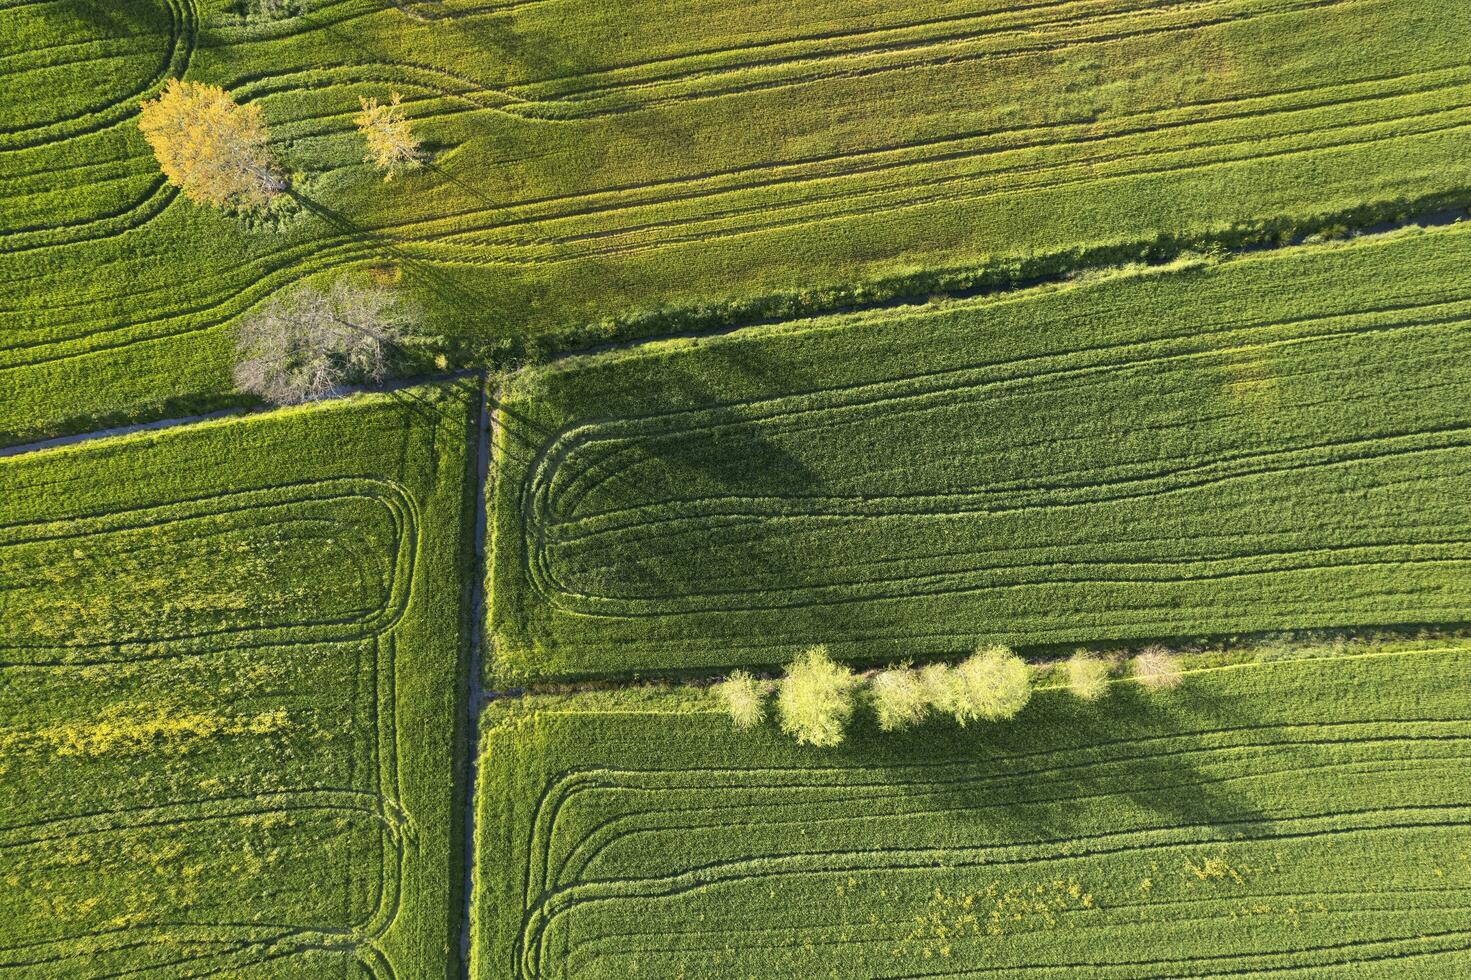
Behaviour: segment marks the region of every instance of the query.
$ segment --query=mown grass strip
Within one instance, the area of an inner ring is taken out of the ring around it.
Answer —
[[[17,95],[0,128],[0,276],[10,300],[0,312],[0,443],[229,403],[232,326],[255,306],[304,279],[371,270],[409,289],[458,360],[499,364],[587,343],[1035,276],[1208,242],[1264,241],[1337,221],[1390,219],[1414,207],[1464,204],[1471,177],[1471,69],[1459,40],[1471,27],[1471,10],[1438,0],[1073,0],[1003,5],[937,0],[880,10],[862,0],[828,0],[773,12],[767,3],[725,3],[717,13],[666,0],[403,4],[348,0],[302,6],[298,16],[244,19],[216,4],[174,0],[88,10],[33,3],[0,7],[0,76]],[[165,187],[135,125],[136,103],[169,74],[218,85],[262,107],[293,180],[292,206],[249,222],[191,206]],[[384,99],[397,90],[432,156],[426,168],[384,187],[368,169],[351,120],[360,96]]]
[[[28,976],[155,974],[446,976],[460,925],[460,876],[447,856],[456,853],[463,707],[461,582],[472,551],[468,452],[480,395],[472,383],[434,386],[59,447],[0,459],[0,794],[11,802],[0,822],[0,972]]]
[[[1468,746],[1466,643],[1425,641],[1376,650],[1373,656],[1261,663],[1194,671],[1174,693],[1149,694],[1126,682],[1096,704],[1044,690],[1013,722],[958,731],[938,721],[907,734],[879,733],[870,720],[840,750],[799,749],[768,728],[738,734],[705,695],[647,691],[529,698],[492,707],[482,753],[474,977],[579,978],[704,972],[722,975],[1047,976],[1078,972],[1107,978],[1297,974],[1347,978],[1373,969],[1409,977],[1448,975],[1465,969],[1471,929],[1471,871],[1463,829],[1471,804],[1461,772]]]
[[[806,320],[699,341],[668,341],[513,374],[498,395],[491,600],[498,680],[782,663],[802,647],[826,642],[835,655],[869,661],[965,653],[981,641],[1027,646],[1311,628],[1392,626],[1465,621],[1470,514],[1461,494],[1471,462],[1469,226],[1282,252],[1015,295]]]

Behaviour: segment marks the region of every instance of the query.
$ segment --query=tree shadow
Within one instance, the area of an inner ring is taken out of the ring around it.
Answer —
[[[1219,854],[1219,846],[1271,836],[1275,822],[1298,814],[1293,800],[1272,798],[1270,805],[1244,788],[1257,774],[1240,765],[1223,765],[1234,745],[1259,741],[1249,731],[1271,726],[1239,701],[1194,688],[1187,683],[1167,693],[1149,693],[1133,684],[1116,684],[1104,699],[1087,705],[1060,691],[1039,695],[1014,719],[959,728],[949,719],[935,719],[904,733],[883,733],[867,716],[851,727],[848,742],[831,752],[835,762],[877,772],[881,781],[920,795],[942,791],[945,833],[928,840],[914,821],[896,821],[890,841],[881,837],[889,822],[877,821],[868,846],[897,849],[1021,847],[1041,858],[1026,857],[1027,879],[1053,877],[1050,862],[1127,860],[1133,854],[1147,870],[1153,853],[1190,851],[1204,858]],[[979,888],[1014,874],[1004,857],[962,866]],[[1188,877],[1189,867],[1164,864],[1161,873]],[[1295,747],[1297,751],[1331,761],[1328,749]],[[936,872],[956,866],[941,853],[933,859]],[[916,809],[940,803],[909,803]]]
[[[61,5],[61,11],[100,36],[128,36],[141,31],[167,33],[170,27],[167,5],[156,0],[124,0],[120,3],[111,3],[100,0],[70,0]]]
[[[294,188],[288,188],[286,192],[306,211],[323,221],[335,232],[351,241],[371,246],[374,252],[391,261],[408,275],[416,286],[430,293],[437,302],[460,321],[474,323],[481,322],[498,310],[498,302],[491,296],[465,280],[409,254],[391,238],[355,222],[351,218]],[[501,310],[501,314],[509,316],[510,310]]]

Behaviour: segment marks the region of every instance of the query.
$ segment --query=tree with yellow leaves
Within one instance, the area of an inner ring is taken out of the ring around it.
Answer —
[[[397,92],[391,94],[389,103],[381,106],[376,99],[360,98],[361,111],[354,117],[354,123],[367,142],[369,153],[363,158],[385,172],[384,182],[391,181],[397,173],[420,166],[424,157],[419,142],[413,135],[409,123],[400,107],[401,97]]]
[[[143,102],[139,125],[169,182],[179,187],[191,201],[225,207],[248,207],[263,204],[286,187],[269,147],[269,135],[259,104],[238,105],[222,87],[170,78],[157,99]]]

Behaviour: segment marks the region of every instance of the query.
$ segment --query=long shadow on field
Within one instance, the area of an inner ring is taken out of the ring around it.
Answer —
[[[355,222],[345,215],[294,189],[288,189],[287,193],[304,209],[324,221],[335,231],[351,239],[371,246],[376,253],[392,261],[405,272],[415,286],[428,292],[447,310],[451,312],[458,323],[475,324],[509,320],[513,313],[496,299],[463,279],[410,255],[394,240]]]
[[[1308,799],[1275,799],[1270,813],[1244,787],[1252,785],[1252,746],[1269,745],[1283,736],[1234,702],[1191,687],[1188,679],[1177,691],[1153,694],[1130,684],[1117,684],[1103,700],[1089,706],[1060,691],[1040,694],[1015,720],[960,729],[948,720],[935,720],[905,734],[881,733],[865,719],[839,751],[843,762],[873,769],[921,798],[898,809],[921,811],[934,805],[919,794],[946,779],[946,819],[933,824],[957,836],[920,842],[912,820],[895,841],[875,841],[886,848],[1033,845],[1046,855],[1134,855],[1145,869],[1159,855],[1158,844],[1185,845],[1196,864],[1220,854],[1224,842],[1261,835],[1273,819],[1312,812]],[[1077,862],[1066,871],[1042,862],[1021,877],[1040,880],[1087,870],[1087,862]],[[1176,857],[1160,864],[1160,874],[1187,876],[1190,870]],[[1005,877],[1004,866],[967,872],[985,879]],[[974,768],[947,765],[954,759],[973,759]]]
[[[678,424],[667,430],[641,435],[602,462],[596,473],[595,513],[656,506],[667,501],[718,497],[799,497],[822,493],[822,476],[800,453],[763,436],[754,426],[733,427],[710,438],[689,438]],[[768,359],[758,351],[744,351],[740,358],[723,361],[720,372],[711,375],[685,369],[678,359],[660,363],[648,375],[657,380],[657,392],[636,383],[597,404],[598,418],[607,420],[756,400],[807,382],[793,375],[789,365]],[[732,575],[771,583],[774,590],[799,579],[804,568],[800,554],[784,552],[780,527],[764,526],[758,530],[768,541],[763,549],[723,550],[724,558],[712,558],[713,547],[700,547],[698,531],[682,540],[680,547],[694,547],[705,556],[702,562],[631,560],[616,569],[620,588],[677,598],[697,595],[700,587],[719,586]],[[524,465],[532,465],[556,435],[549,428],[503,406],[504,453]],[[853,610],[831,610],[831,623],[852,625]],[[573,519],[577,503],[550,515],[554,520]],[[566,428],[589,420],[566,418]]]
[[[431,162],[429,169],[462,192],[488,207],[504,207],[532,195],[573,196],[627,187],[639,173],[660,180],[682,176],[670,170],[670,161],[679,161],[697,141],[697,125],[669,112],[645,111],[630,94],[625,105],[600,101],[599,118],[569,122],[526,117],[484,118],[476,130],[474,144],[463,149],[482,158],[454,173]],[[479,80],[489,88],[580,76],[607,68],[607,51],[592,43],[573,45],[560,33],[529,27],[512,9],[459,17],[448,11],[436,14],[432,2],[416,6],[419,15],[432,19],[436,33],[455,36],[465,47],[485,51],[496,75]],[[586,320],[647,305],[649,288],[635,266],[626,259],[583,254],[574,259],[580,279],[594,281],[601,307],[579,315]],[[596,340],[571,321],[556,325],[566,336],[556,343],[570,349]],[[660,282],[660,293],[677,291],[678,283]],[[389,6],[405,6],[395,0],[383,0]],[[493,191],[484,182],[499,185]]]
[[[169,28],[168,12],[165,4],[143,0],[126,0],[122,3],[104,2],[97,0],[72,0],[61,5],[67,15],[91,29],[93,36],[101,37],[124,36],[136,33],[140,26],[150,31],[167,32]]]
[[[682,176],[676,163],[696,141],[697,126],[682,115],[642,109],[636,100],[620,106],[602,99],[595,119],[537,119],[537,112],[570,112],[565,105],[541,106],[523,116],[516,112],[472,113],[456,123],[455,138],[431,145],[441,159],[460,152],[459,165],[432,161],[426,169],[476,206],[491,210],[513,206],[528,199],[622,191],[645,174],[660,180]],[[401,17],[405,32],[399,44],[374,42],[374,33],[331,24],[308,12],[299,19],[365,64],[402,62],[404,47],[429,32],[450,51],[482,51],[483,61],[458,55],[435,66],[456,75],[474,74],[467,81],[515,99],[504,86],[580,76],[607,68],[608,49],[593,39],[575,44],[576,30],[559,31],[552,22],[525,20],[513,6],[473,5],[460,13],[430,0],[381,0],[382,9]],[[668,283],[667,262],[652,263],[622,256],[578,254],[560,268],[576,270],[579,295],[597,298],[598,307],[570,309],[533,332],[519,326],[531,305],[556,290],[561,276],[538,276],[536,269],[492,271],[514,282],[498,305],[486,303],[473,320],[446,324],[444,331],[460,340],[465,358],[481,363],[503,364],[540,357],[545,350],[577,348],[608,338],[605,332],[586,325],[610,316],[648,308],[650,294],[670,297],[669,302],[697,303],[708,297],[680,295],[679,282]],[[546,248],[553,264],[558,260],[559,244],[538,238],[537,224],[523,229],[530,243]],[[462,290],[469,281],[487,281],[485,270],[456,270]],[[441,93],[449,98],[466,97],[451,85]],[[427,46],[410,60],[433,56]],[[620,336],[633,331],[620,325]]]

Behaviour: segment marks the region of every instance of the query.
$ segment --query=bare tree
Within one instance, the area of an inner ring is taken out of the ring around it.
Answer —
[[[1139,652],[1134,658],[1132,664],[1133,674],[1141,685],[1148,689],[1157,691],[1173,689],[1180,685],[1183,678],[1178,658],[1163,646],[1151,646]]]
[[[294,15],[297,11],[297,4],[292,0],[248,0],[245,4],[245,12],[248,16],[269,19],[283,18]]]
[[[379,383],[386,377],[394,350],[411,335],[417,315],[390,290],[377,286],[362,286],[341,279],[325,291],[307,286],[277,298],[240,324],[237,334],[238,360],[233,374],[237,387],[277,404],[293,404],[322,398],[344,385]]]

